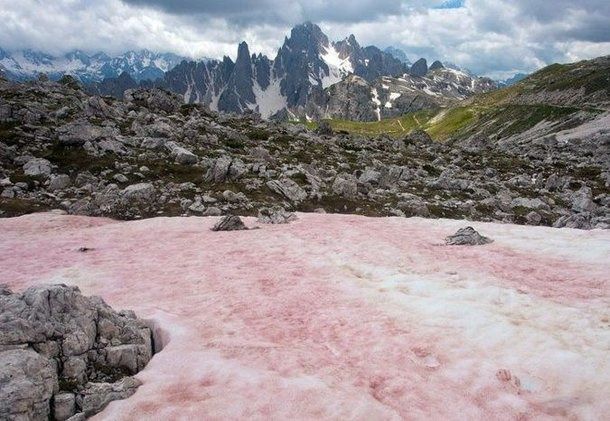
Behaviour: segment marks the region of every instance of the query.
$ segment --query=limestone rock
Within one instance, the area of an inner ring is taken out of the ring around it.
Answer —
[[[82,410],[83,414],[87,417],[91,416],[103,410],[110,402],[127,398],[134,394],[142,382],[132,377],[127,377],[119,382],[113,383],[101,383],[89,384],[89,386],[79,393],[76,399],[77,404]]]
[[[288,178],[283,178],[279,180],[273,180],[266,183],[267,187],[273,191],[285,197],[291,201],[297,203],[302,201],[307,198],[307,193],[294,181]]]
[[[248,229],[243,222],[239,216],[230,215],[223,218],[217,223],[216,223],[212,229],[212,231],[227,231],[246,230]]]
[[[454,235],[447,237],[445,241],[447,245],[486,245],[494,241],[486,237],[482,236],[473,228],[471,226],[459,229]]]
[[[52,168],[51,164],[48,160],[41,158],[33,158],[26,162],[23,166],[23,170],[25,175],[36,176],[41,176],[39,175],[47,176],[51,174]]]
[[[293,213],[288,212],[282,207],[277,206],[270,208],[263,208],[259,210],[258,215],[258,222],[266,224],[286,224],[291,222],[297,220],[297,216]]]
[[[54,392],[58,389],[57,374],[50,360],[38,354],[32,350],[16,350],[0,351],[0,420],[47,420],[50,414],[50,402]]]

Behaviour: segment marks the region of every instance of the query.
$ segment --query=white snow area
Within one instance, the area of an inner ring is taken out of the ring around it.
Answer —
[[[378,121],[382,120],[381,119],[381,115],[380,112],[381,102],[379,98],[378,92],[376,88],[373,88],[371,92],[372,94],[372,100],[375,105],[375,113],[376,111]]]
[[[264,420],[606,420],[610,411],[610,358],[610,230],[586,231],[437,219],[405,218],[368,218],[360,216],[298,213],[298,221],[283,225],[259,225],[254,218],[243,218],[247,226],[261,229],[216,233],[210,230],[218,217],[157,218],[126,222],[102,218],[46,214],[0,219],[0,279],[17,292],[31,285],[59,282],[78,286],[85,295],[99,295],[115,309],[131,309],[155,326],[157,342],[164,347],[136,377],[144,383],[131,398],[112,402],[92,420]],[[446,246],[443,239],[468,224],[495,242],[484,246]],[[91,251],[78,253],[83,245]]]
[[[329,68],[329,75],[321,75],[323,89],[341,81],[344,76],[353,72],[353,67],[349,57],[342,59],[339,53],[331,43],[320,56],[322,60],[326,63]]]
[[[556,135],[557,140],[561,142],[568,142],[575,139],[589,138],[594,137],[606,136],[610,137],[610,112],[603,113],[596,118],[577,127],[558,132]]]
[[[385,108],[392,108],[392,105],[390,101],[387,101],[384,105]]]
[[[253,86],[253,90],[256,100],[256,104],[253,104],[254,107],[258,107],[259,112],[264,119],[268,118],[277,112],[287,107],[287,99],[281,93],[280,80],[273,78],[266,89],[262,89],[258,82],[254,82]]]
[[[393,101],[397,99],[401,96],[401,93],[396,93],[392,92],[391,94],[390,92],[390,100]]]

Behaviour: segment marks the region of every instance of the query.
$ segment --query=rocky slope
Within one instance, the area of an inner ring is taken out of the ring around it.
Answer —
[[[86,84],[100,82],[106,78],[115,78],[123,73],[127,73],[137,82],[145,80],[155,80],[163,77],[165,73],[185,59],[170,53],[154,53],[148,50],[132,51],[113,57],[101,52],[91,55],[79,50],[72,51],[62,56],[54,56],[40,52],[28,50],[9,52],[0,49],[0,69],[10,78],[16,80],[29,80],[37,78],[39,73],[43,73],[56,80],[65,75],[71,75]]]
[[[405,113],[448,106],[479,93],[489,92],[497,89],[497,84],[489,78],[474,77],[462,72],[444,67],[441,62],[436,62],[428,69],[426,62],[423,58],[419,63],[423,66],[420,70],[411,68],[411,74],[405,74],[399,77],[382,77],[371,82],[357,76],[349,76],[327,89],[327,102],[322,106],[318,116],[325,118],[359,121],[372,121],[401,116]]]
[[[0,418],[7,421],[28,420],[82,420],[100,411],[111,401],[130,397],[142,382],[130,376],[140,371],[150,361],[153,351],[151,330],[132,312],[115,312],[99,297],[88,298],[81,295],[78,288],[64,285],[36,286],[26,289],[22,294],[14,293],[5,285],[0,285]]]
[[[392,137],[382,135],[373,138],[323,129],[313,132],[304,126],[262,121],[255,113],[242,116],[212,113],[202,105],[184,104],[181,99],[161,90],[127,91],[124,101],[87,95],[74,81],[67,78],[58,83],[42,80],[21,84],[0,80],[0,209],[4,217],[57,208],[73,214],[104,215],[122,218],[137,218],[158,215],[215,215],[233,213],[256,215],[260,209],[278,205],[290,210],[344,212],[372,215],[395,215],[463,218],[585,228],[608,227],[610,177],[608,139],[572,134],[569,142],[535,138],[512,144],[473,136],[442,143],[432,141],[427,133],[421,131]]]

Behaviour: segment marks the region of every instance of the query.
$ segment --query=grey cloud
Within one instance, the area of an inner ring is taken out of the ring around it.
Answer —
[[[357,0],[345,1],[308,0],[210,0],[206,1],[188,0],[122,0],[127,4],[157,8],[172,14],[197,14],[205,16],[224,18],[239,23],[251,23],[272,22],[294,24],[307,20],[315,21],[352,22],[400,13],[404,3],[400,1]]]

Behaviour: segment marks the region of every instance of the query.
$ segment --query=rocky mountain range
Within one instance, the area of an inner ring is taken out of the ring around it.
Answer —
[[[4,72],[6,76],[14,80],[29,80],[34,79],[41,73],[46,74],[50,79],[57,80],[67,73],[85,84],[100,82],[107,78],[115,78],[124,73],[128,74],[136,83],[146,80],[156,80],[163,77],[165,73],[185,59],[172,53],[155,53],[148,50],[132,51],[116,56],[110,56],[101,52],[91,55],[79,50],[73,51],[61,56],[55,56],[31,50],[8,52],[0,49],[0,70]]]
[[[294,27],[273,60],[265,56],[251,54],[246,42],[239,44],[236,62],[227,57],[221,61],[183,62],[165,74],[165,79],[141,85],[162,87],[183,96],[185,102],[205,104],[213,111],[241,113],[254,110],[266,118],[289,120],[317,120],[325,118],[343,118],[367,121],[421,109],[445,105],[455,99],[461,99],[479,92],[495,89],[497,85],[489,79],[474,77],[463,72],[445,68],[441,62],[436,61],[429,67],[423,57],[410,67],[407,57],[396,49],[381,50],[373,46],[361,47],[353,35],[339,42],[331,42],[316,24],[307,23]],[[136,81],[124,76],[93,85],[91,89],[94,93],[121,96],[122,91],[136,86]]]
[[[12,80],[25,80],[34,78],[38,73],[46,73],[53,81],[68,73],[85,84],[91,93],[121,98],[126,90],[138,87],[155,87],[167,89],[183,97],[185,102],[204,104],[214,111],[240,113],[256,111],[266,118],[286,120],[319,120],[325,118],[342,118],[368,121],[397,116],[405,112],[442,106],[479,92],[494,89],[498,86],[489,79],[475,77],[465,72],[447,68],[438,60],[429,67],[423,57],[411,65],[403,51],[390,47],[383,51],[374,46],[361,47],[353,34],[339,42],[331,42],[317,25],[308,22],[294,27],[273,59],[260,54],[251,54],[249,46],[244,42],[239,45],[236,59],[189,61],[172,54],[158,54],[145,50],[112,57],[99,53],[91,56],[79,51],[56,57],[27,50],[10,54],[0,49],[0,69]]]
[[[497,89],[497,84],[489,78],[473,77],[461,71],[447,68],[439,61],[434,62],[428,69],[426,59],[421,59],[413,65],[409,72],[399,77],[382,77],[369,82],[363,78],[354,75],[350,75],[328,89],[322,117],[336,119],[363,121],[377,121],[382,119],[398,117],[406,113],[426,109],[433,109],[444,107],[478,93],[488,92]]]

